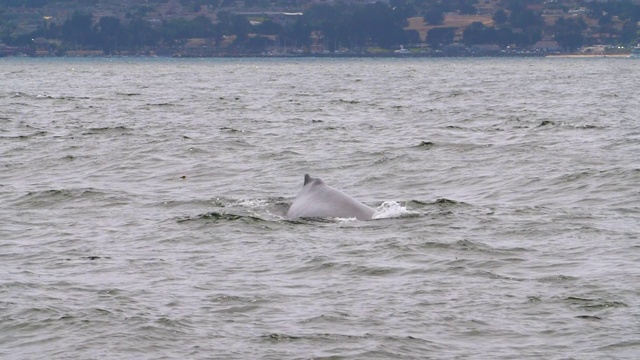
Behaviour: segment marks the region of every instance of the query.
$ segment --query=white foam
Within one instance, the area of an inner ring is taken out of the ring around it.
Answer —
[[[397,202],[393,201],[386,201],[376,208],[375,212],[372,218],[373,219],[396,218],[410,216],[418,214],[417,212],[409,210],[404,206]]]
[[[236,205],[244,207],[248,207],[252,208],[261,207],[267,206],[269,204],[267,200],[263,199],[241,199],[236,202]]]
[[[352,217],[348,218],[330,218],[333,219],[339,223],[347,223],[356,222],[358,221],[355,217]]]

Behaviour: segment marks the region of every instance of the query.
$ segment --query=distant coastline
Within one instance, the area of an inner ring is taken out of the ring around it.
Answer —
[[[402,2],[389,3],[370,0],[324,3],[311,0],[262,2],[229,0],[206,2],[199,0],[132,0],[117,6],[112,0],[62,0],[54,2],[39,0],[12,0],[0,6],[0,56],[57,57],[147,56],[187,58],[263,57],[270,58],[316,57],[320,58],[491,57],[637,57],[636,49],[640,44],[640,0],[600,1],[580,1],[562,0],[530,2],[490,0]]]
[[[630,58],[632,54],[556,54],[552,55],[547,55],[544,57],[553,58]]]
[[[380,58],[407,59],[430,58],[537,58],[629,58],[633,57],[630,53],[610,54],[587,54],[575,53],[557,54],[535,53],[525,53],[517,54],[513,53],[501,54],[457,55],[435,54],[396,54],[392,53],[376,54],[319,54],[315,53],[301,54],[223,54],[207,56],[176,55],[166,54],[161,55],[151,54],[98,54],[93,51],[81,52],[83,51],[76,51],[71,54],[67,54],[59,56],[49,55],[28,56],[23,54],[0,56],[0,59],[22,58],[43,59],[86,58],[154,58],[177,59],[206,59],[245,58],[284,59],[307,58],[344,59],[353,58]]]

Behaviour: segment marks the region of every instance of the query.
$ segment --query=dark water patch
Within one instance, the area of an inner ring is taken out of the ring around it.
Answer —
[[[215,222],[237,221],[241,221],[245,223],[253,223],[262,222],[267,221],[259,217],[251,215],[243,215],[237,214],[212,211],[206,213],[193,216],[178,218],[176,222],[180,223],[194,221],[200,221]]]
[[[595,171],[591,170],[587,171],[581,171],[573,173],[566,174],[562,174],[554,178],[554,182],[559,183],[569,183],[573,182],[590,177],[594,175],[595,175]]]
[[[415,335],[394,335],[387,333],[378,334],[366,332],[359,334],[348,334],[324,332],[318,332],[295,335],[288,333],[273,332],[260,336],[263,341],[275,343],[290,343],[307,342],[315,348],[313,359],[391,359],[412,358],[431,358],[427,354],[434,350],[443,350],[447,347]],[[416,350],[424,352],[423,356],[417,356]],[[370,344],[378,344],[372,350]],[[414,332],[408,329],[409,333]]]
[[[494,271],[484,270],[473,270],[472,273],[474,276],[478,276],[483,278],[510,281],[514,281],[519,282],[526,281],[526,279],[500,274]]]
[[[17,199],[14,205],[19,206],[25,206],[32,205],[45,206],[65,203],[79,199],[90,199],[107,195],[106,193],[92,188],[79,188],[73,189],[55,189],[29,192]]]
[[[592,124],[581,124],[562,122],[558,122],[550,120],[543,120],[538,124],[537,128],[548,127],[546,128],[555,127],[559,127],[569,129],[587,130],[600,129],[605,129],[606,127],[596,125]]]
[[[564,123],[562,124],[576,129],[604,129],[605,127],[595,125],[591,124],[566,124]]]
[[[328,131],[345,130],[349,129],[345,126],[323,126],[321,129],[321,130]]]
[[[35,289],[39,288],[42,284],[20,281],[8,281],[10,282],[5,282],[0,284],[0,289],[20,290],[23,291]]]
[[[301,274],[305,273],[314,274],[323,273],[327,271],[345,273],[356,275],[363,275],[384,276],[385,268],[383,267],[368,266],[355,264],[336,262],[331,258],[327,256],[313,256],[301,264],[297,265],[287,272],[293,274]]]
[[[261,337],[265,340],[281,342],[282,341],[291,341],[301,339],[303,338],[301,336],[297,336],[280,333],[271,333],[269,334],[264,335]]]
[[[301,324],[323,324],[332,325],[345,324],[349,324],[354,322],[354,318],[350,314],[344,313],[340,313],[335,315],[323,315],[325,314],[309,317],[311,318],[306,318],[300,321]]]
[[[452,244],[453,247],[460,250],[477,252],[510,255],[514,253],[529,252],[533,250],[521,247],[494,247],[482,242],[468,240],[464,240],[459,240]]]
[[[67,97],[69,96],[65,97],[62,99],[69,100],[91,100],[91,98],[89,97],[84,96],[72,97]]]
[[[544,120],[537,126],[539,127],[543,127],[554,126],[556,123],[550,120]]]
[[[419,200],[409,200],[406,205],[410,205],[418,207],[424,206],[428,206],[433,204],[434,203],[430,202]]]
[[[186,153],[196,155],[205,153],[209,153],[209,150],[197,147],[189,147],[185,149],[185,151]]]
[[[193,324],[190,320],[182,319],[171,318],[164,316],[160,316],[154,320],[154,323],[167,328],[172,329],[175,331],[187,330],[188,329],[193,328]]]
[[[315,333],[300,335],[295,335],[283,333],[271,333],[261,336],[262,339],[270,341],[278,341],[276,342],[284,341],[286,342],[302,340],[309,341],[323,341],[321,342],[330,341],[348,341],[364,339],[368,337],[367,335],[350,335],[346,334],[324,333]]]
[[[100,127],[90,128],[89,127],[88,131],[83,133],[83,135],[87,135],[110,134],[129,134],[134,130],[132,129],[122,125],[118,126]]]
[[[172,339],[178,336],[183,336],[191,332],[193,327],[191,322],[183,319],[175,319],[164,317],[153,318],[152,316],[139,316],[127,318],[127,323],[134,328],[131,330],[135,335],[128,337],[138,338],[142,343],[149,344],[157,344],[152,349],[156,351],[159,346],[163,346],[167,341],[167,339]]]
[[[408,160],[409,156],[405,154],[397,155],[393,156],[387,155],[385,154],[378,158],[373,162],[373,165],[379,165],[397,162],[404,160]]]
[[[225,304],[232,303],[238,303],[243,304],[264,302],[265,300],[259,297],[251,297],[234,295],[220,294],[222,295],[217,295],[207,300],[214,303],[221,303]]]
[[[431,97],[431,101],[442,100],[446,100],[455,98],[468,94],[474,93],[480,91],[468,91],[457,89],[453,89],[455,90],[439,90],[431,92],[429,95]]]
[[[350,100],[340,99],[336,101],[337,100],[335,100],[330,103],[342,103],[355,105],[360,103],[360,101],[356,100]]]
[[[438,205],[452,206],[453,205],[469,205],[465,203],[445,198],[439,198],[441,199],[437,199],[434,203]]]
[[[348,269],[346,273],[355,276],[362,276],[383,277],[390,276],[404,272],[406,269],[402,268],[385,266],[377,266],[355,265],[348,265],[346,268]]]
[[[537,281],[545,283],[558,283],[573,282],[579,280],[579,278],[573,276],[559,275],[555,275],[551,276],[547,276],[543,277],[537,279]]]
[[[92,98],[91,97],[83,96],[62,96],[58,97],[49,97],[47,98],[58,100],[72,101],[83,100],[92,100]],[[98,99],[97,99],[95,100],[100,100]]]
[[[542,298],[538,296],[527,296],[526,298],[528,303],[538,303],[542,302]]]
[[[618,301],[613,301],[601,299],[585,298],[574,296],[569,296],[563,300],[570,305],[583,309],[593,311],[607,309],[611,308],[628,307],[628,304]]]
[[[120,92],[116,92],[116,95],[121,96],[130,97],[135,96],[139,96],[143,94],[139,93],[130,93]]]
[[[528,253],[536,251],[522,247],[496,247],[480,242],[468,240],[459,240],[454,242],[424,241],[419,240],[411,244],[404,245],[403,248],[407,253],[428,253],[436,251],[440,252],[443,250],[456,258],[448,258],[452,260],[443,260],[448,265],[455,265],[459,264],[479,266],[509,266],[515,263],[521,263],[526,261],[524,256]],[[479,254],[483,257],[479,259],[471,258],[464,258],[470,256],[464,254],[470,252]]]
[[[22,92],[16,92],[18,93],[13,93],[12,98],[24,98],[36,100],[68,100],[72,101],[79,100],[88,100],[92,98],[85,96],[54,96],[46,94],[35,94],[35,95]]]
[[[179,104],[171,103],[167,102],[165,103],[149,103],[145,104],[146,106],[157,107],[168,107],[179,106]]]
[[[94,255],[90,255],[92,256],[87,256],[81,257],[81,259],[90,260],[94,260],[107,259],[111,259],[111,257],[105,256],[105,257]]]
[[[215,314],[218,316],[223,316],[227,315],[230,316],[246,317],[253,316],[252,313],[262,310],[264,305],[267,301],[261,298],[255,297],[246,297],[231,295],[221,295],[211,299],[206,299],[201,307],[206,311]]]
[[[226,127],[223,127],[219,128],[219,130],[227,132],[236,133],[242,133],[246,132],[244,130],[240,130],[230,127],[224,126]]]
[[[406,204],[412,208],[410,209],[418,209],[428,207],[433,207],[435,206],[439,208],[460,208],[471,207],[471,205],[467,203],[450,199],[444,198],[439,198],[432,202],[421,200],[409,200]]]
[[[637,350],[640,345],[640,340],[634,339],[633,340],[615,341],[615,342],[599,348],[598,350],[605,350],[609,351],[614,350],[617,352],[612,354],[620,355],[619,351],[621,350],[630,349],[629,357],[618,357],[623,358],[636,359],[638,354]],[[617,356],[610,356],[610,358],[617,358]]]
[[[11,104],[12,106],[21,107],[32,109],[40,109],[41,107],[34,104],[18,102]]]
[[[25,135],[18,135],[0,136],[0,139],[9,139],[24,140],[33,139],[31,138],[46,136],[48,133],[45,131],[38,131],[31,134]]]
[[[421,141],[416,147],[423,149],[430,149],[435,146],[435,143],[434,143],[430,141]]]
[[[253,305],[248,305],[234,306],[226,307],[222,309],[216,308],[218,309],[212,309],[211,311],[215,313],[230,314],[234,314],[251,313],[256,311],[257,310],[261,309],[261,306],[251,304]]]
[[[485,215],[492,212],[489,210],[475,207],[465,202],[453,200],[445,198],[441,198],[434,201],[412,200],[406,202],[406,207],[411,212],[407,215],[413,214],[413,216],[406,216],[409,217],[434,216],[441,217],[462,216],[469,212],[477,213],[481,212]]]

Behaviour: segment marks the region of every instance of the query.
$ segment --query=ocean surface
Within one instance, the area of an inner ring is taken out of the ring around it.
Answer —
[[[0,359],[639,359],[640,353],[640,59],[574,59],[36,59],[0,58]],[[285,219],[284,214],[300,189],[307,173],[376,209],[376,220],[332,219]]]

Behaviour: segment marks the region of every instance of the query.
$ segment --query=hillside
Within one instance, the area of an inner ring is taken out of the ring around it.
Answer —
[[[393,54],[394,50],[404,47],[403,53],[430,55],[443,53],[453,55],[474,55],[478,51],[527,53],[575,51],[583,46],[628,47],[638,44],[638,22],[640,18],[640,1],[625,0],[604,2],[580,0],[471,0],[451,1],[429,0],[392,0],[380,3],[371,1],[321,2],[317,0],[96,0],[5,0],[0,5],[0,55],[24,54],[29,55],[101,54],[110,55],[155,54],[178,56],[270,55],[287,54]]]

